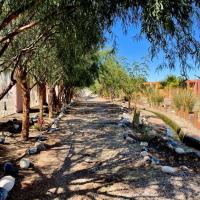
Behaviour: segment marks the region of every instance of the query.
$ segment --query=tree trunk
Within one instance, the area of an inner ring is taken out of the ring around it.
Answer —
[[[22,91],[23,105],[22,125],[21,139],[22,138],[24,140],[28,140],[29,134],[29,126],[30,108],[30,94],[29,83],[28,85],[26,70],[25,72],[22,68],[18,68],[16,72],[16,77],[17,81],[19,84]]]
[[[64,85],[62,85],[64,84],[60,85],[57,99],[58,103],[58,109],[60,110],[62,106],[62,101],[64,89]]]
[[[45,84],[44,83],[40,84],[39,85],[39,116],[41,120],[43,118],[44,108],[43,110],[44,101],[45,97],[44,99],[45,89]]]
[[[54,87],[50,87],[49,89],[48,98],[48,102],[49,116],[50,119],[53,118],[53,113],[55,110],[55,100],[56,96],[55,89]]]
[[[74,95],[74,88],[72,86],[70,89],[70,94],[69,101],[70,103]]]
[[[131,106],[131,99],[129,97],[128,103],[128,107],[130,110]]]

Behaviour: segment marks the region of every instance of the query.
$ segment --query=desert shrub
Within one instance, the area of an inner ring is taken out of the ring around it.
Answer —
[[[145,90],[145,95],[150,106],[154,105],[155,106],[160,106],[164,101],[164,97],[160,94],[159,90],[157,90],[152,87],[147,87]]]
[[[189,112],[189,113],[192,112],[196,102],[196,98],[193,93],[192,90],[188,89],[181,89],[183,90],[176,91],[173,95],[173,103],[176,109],[179,110],[182,108],[184,109],[182,110]]]

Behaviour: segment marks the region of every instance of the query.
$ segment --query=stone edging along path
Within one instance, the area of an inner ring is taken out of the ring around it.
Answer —
[[[187,145],[195,148],[196,149],[200,150],[200,131],[196,130],[195,128],[191,128],[189,122],[186,121],[176,116],[171,113],[166,113],[159,110],[149,108],[147,109],[143,109],[150,112],[156,115],[161,119],[175,131],[178,135],[181,141]]]

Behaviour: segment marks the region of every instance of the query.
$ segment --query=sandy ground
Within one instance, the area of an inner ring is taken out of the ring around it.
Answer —
[[[21,170],[18,175],[16,185],[7,200],[44,200],[48,199],[63,200],[67,199],[82,200],[96,199],[100,200],[113,199],[119,200],[130,199],[136,199],[140,200],[147,199],[159,200],[166,199],[182,199],[200,199],[200,174],[192,169],[182,174],[182,170],[174,175],[163,174],[159,166],[140,165],[141,158],[140,153],[142,148],[139,143],[131,144],[124,140],[122,136],[123,132],[128,130],[118,126],[119,116],[124,111],[117,105],[112,104],[103,100],[95,99],[91,99],[88,103],[81,102],[76,106],[71,109],[70,114],[65,115],[61,121],[61,126],[62,130],[48,135],[49,139],[46,143],[49,145],[48,150],[40,152],[40,154],[29,156],[30,160],[34,163],[34,167],[27,170]],[[3,146],[4,150],[0,150],[0,158],[17,158],[24,152],[26,147],[32,145],[32,141],[26,143],[22,143],[18,146],[9,145]],[[154,123],[163,123],[155,119]],[[179,169],[181,167],[175,166]]]

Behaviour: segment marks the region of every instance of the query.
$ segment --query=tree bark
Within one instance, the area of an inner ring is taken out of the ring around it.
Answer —
[[[29,127],[30,109],[30,92],[29,85],[27,79],[27,73],[23,69],[18,67],[16,71],[16,77],[18,84],[19,84],[22,91],[23,105],[22,123],[22,127],[21,138],[24,140],[28,140],[29,136]]]
[[[130,110],[131,106],[131,99],[129,97],[128,103],[128,107]]]
[[[43,118],[44,108],[43,110],[44,101],[45,97],[44,99],[45,88],[45,84],[44,83],[40,83],[39,86],[39,116],[41,120]]]
[[[48,97],[48,102],[49,116],[50,119],[53,118],[53,114],[55,110],[55,97],[56,99],[55,87],[51,87],[49,88]]]

